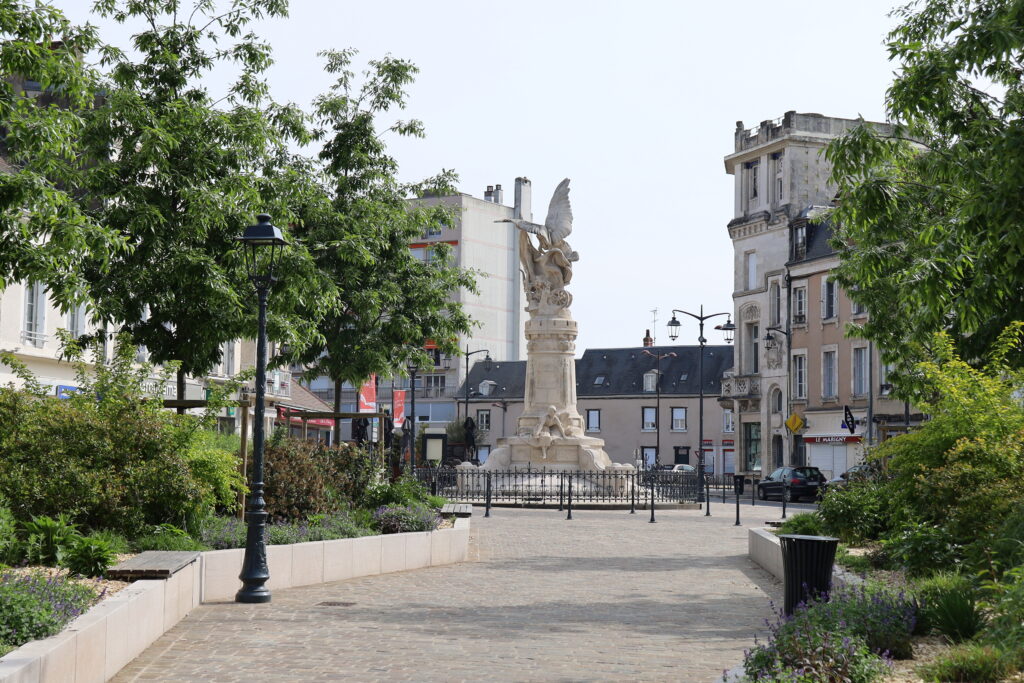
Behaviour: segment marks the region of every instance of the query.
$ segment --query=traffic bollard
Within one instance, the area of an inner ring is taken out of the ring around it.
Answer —
[[[492,496],[492,482],[491,473],[487,473],[486,488],[486,502],[485,513],[484,517],[490,517],[491,506]]]
[[[654,486],[653,479],[650,483],[650,504],[651,514],[650,518],[649,523],[656,523],[655,516]]]
[[[572,477],[570,472],[568,484],[567,516],[566,519],[571,520],[573,519],[572,514]]]
[[[559,479],[559,506],[558,511],[560,512],[564,511],[563,501],[564,497],[564,473],[561,473]]]

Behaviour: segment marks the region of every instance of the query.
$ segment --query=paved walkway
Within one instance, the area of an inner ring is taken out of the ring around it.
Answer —
[[[269,605],[212,604],[200,606],[122,671],[115,681],[183,680],[248,681],[711,681],[738,662],[769,614],[769,596],[778,602],[782,587],[746,557],[746,529],[723,513],[705,519],[699,511],[658,512],[658,524],[648,524],[649,512],[575,510],[573,522],[554,510],[498,509],[489,520],[475,513],[470,552],[473,562],[279,591]]]

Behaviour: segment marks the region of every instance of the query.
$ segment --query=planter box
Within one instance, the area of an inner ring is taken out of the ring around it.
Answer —
[[[140,580],[90,609],[53,637],[28,643],[0,659],[0,683],[87,683],[107,681],[202,602],[232,601],[242,582],[238,579],[244,555],[242,548],[206,552],[165,580]],[[461,562],[467,558],[469,519],[457,519],[453,529],[267,547],[270,576],[268,586],[274,590]]]

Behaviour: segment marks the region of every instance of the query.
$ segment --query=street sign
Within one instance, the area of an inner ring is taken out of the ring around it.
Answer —
[[[785,423],[788,429],[793,433],[795,433],[801,429],[804,425],[804,421],[801,416],[794,412],[788,418]]]
[[[849,406],[844,404],[844,423],[846,427],[851,434],[854,434],[856,430],[856,421]]]

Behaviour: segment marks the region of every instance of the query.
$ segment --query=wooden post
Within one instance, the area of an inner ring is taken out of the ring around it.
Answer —
[[[307,440],[308,428],[308,418],[303,416],[302,421],[302,430],[301,434],[304,441]]]

